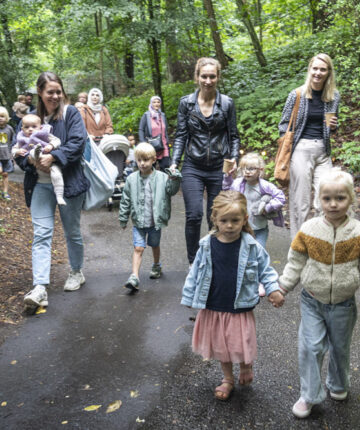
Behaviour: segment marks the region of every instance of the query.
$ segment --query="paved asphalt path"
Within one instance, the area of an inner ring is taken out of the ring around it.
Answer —
[[[188,319],[196,313],[179,305],[181,290],[187,270],[184,236],[184,210],[182,198],[179,194],[173,199],[173,214],[169,227],[162,231],[162,261],[164,273],[160,280],[149,280],[148,274],[151,264],[151,249],[145,251],[141,275],[141,291],[132,297],[122,287],[130,272],[132,247],[130,225],[124,232],[119,229],[116,210],[108,212],[106,208],[83,214],[83,229],[86,246],[85,273],[87,280],[82,290],[72,293],[50,290],[48,312],[30,317],[0,346],[0,429],[8,430],[47,429],[121,429],[320,429],[360,429],[359,327],[355,330],[351,359],[352,389],[346,402],[337,402],[327,399],[322,405],[314,407],[311,417],[302,421],[292,417],[291,406],[298,399],[299,385],[297,370],[297,329],[299,322],[299,289],[287,297],[287,301],[282,309],[275,309],[263,298],[256,309],[258,340],[258,359],[255,365],[255,380],[249,388],[237,387],[230,401],[222,403],[213,398],[213,388],[222,380],[218,363],[205,361],[191,353],[190,345],[193,323]],[[281,272],[289,245],[288,230],[272,228],[268,245],[274,267]],[[117,400],[123,402],[118,410],[107,413],[107,407]],[[96,411],[87,411],[83,409],[93,405],[102,405]]]

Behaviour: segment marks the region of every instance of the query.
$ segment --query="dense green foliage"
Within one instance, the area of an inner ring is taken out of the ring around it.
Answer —
[[[111,99],[108,104],[108,107],[111,113],[115,131],[122,134],[131,131],[137,133],[139,122],[143,114],[148,109],[150,98],[155,94],[151,89],[138,96],[129,97],[129,96]],[[163,85],[164,106],[166,107],[166,113],[170,129],[173,130],[176,125],[176,118],[179,101],[182,96],[193,91],[195,85],[191,82],[183,84],[178,83]]]
[[[334,144],[334,155],[355,170],[360,168],[359,155],[356,147],[358,142],[360,78],[360,4],[357,0],[216,0],[95,0],[0,0],[0,101],[9,108],[19,93],[34,85],[37,75],[44,70],[54,70],[63,78],[67,91],[74,97],[78,91],[83,91],[95,86],[103,90],[113,117],[116,131],[123,133],[130,129],[137,130],[140,118],[147,108],[150,96],[156,93],[163,96],[167,116],[172,132],[176,124],[176,112],[180,96],[193,91],[192,75],[196,59],[201,56],[217,56],[226,67],[220,89],[234,98],[237,108],[239,129],[244,147],[248,150],[261,150],[272,156],[276,150],[277,126],[285,100],[290,90],[304,83],[308,60],[317,52],[326,52],[333,58],[342,100],[340,116],[340,130]]]

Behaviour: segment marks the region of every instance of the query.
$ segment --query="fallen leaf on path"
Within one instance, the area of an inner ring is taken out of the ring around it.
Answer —
[[[35,313],[36,315],[44,313],[48,312],[45,310],[47,309],[41,306],[39,306],[36,311]]]
[[[174,332],[175,335],[178,331],[179,330],[185,326],[183,325],[182,325],[177,328],[176,329]]]
[[[68,424],[68,421],[62,421],[61,424],[62,424],[65,425],[63,424]]]
[[[140,419],[138,416],[136,419],[137,424],[138,423],[145,423],[145,419]]]
[[[139,396],[139,392],[136,390],[132,391],[130,391],[130,394],[131,398],[137,398]]]
[[[92,389],[89,384],[87,384],[83,386],[84,387],[80,389],[82,390],[91,390]]]
[[[2,407],[5,407],[7,404],[6,400],[5,402],[4,400],[1,404]]]
[[[281,264],[281,262],[277,260],[272,262],[274,263],[272,264]]]
[[[87,411],[93,411],[97,410],[103,406],[101,405],[90,405],[92,406],[85,407],[84,410]]]
[[[107,407],[106,413],[111,413],[117,410],[121,407],[122,403],[122,401],[121,400],[117,400],[110,404],[109,403],[108,409]]]
[[[12,360],[14,361],[11,361],[12,366],[13,365],[17,364],[17,360]]]

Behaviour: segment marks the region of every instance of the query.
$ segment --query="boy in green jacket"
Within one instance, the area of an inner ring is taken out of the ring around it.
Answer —
[[[150,274],[150,279],[157,279],[161,276],[160,249],[161,228],[167,225],[171,215],[171,196],[175,195],[180,188],[181,175],[178,171],[166,173],[153,169],[153,165],[156,161],[156,153],[152,145],[144,142],[137,145],[135,152],[135,159],[139,170],[133,173],[128,177],[123,191],[119,209],[119,218],[121,228],[125,229],[130,215],[133,223],[133,237],[134,251],[132,261],[132,273],[123,287],[129,288],[133,292],[138,291],[139,285],[139,271],[141,264],[142,256],[147,243],[152,249],[154,262]]]

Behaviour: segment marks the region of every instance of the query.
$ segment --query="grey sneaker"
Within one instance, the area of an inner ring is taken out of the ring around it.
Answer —
[[[31,291],[24,296],[24,303],[25,305],[33,307],[38,306],[44,306],[44,307],[48,306],[48,296],[46,291],[46,287],[43,285],[36,285]]]
[[[79,289],[85,282],[85,278],[81,270],[77,271],[75,271],[71,270],[65,283],[64,287],[64,291],[75,291]]]
[[[157,279],[161,277],[161,273],[162,269],[161,268],[161,264],[159,263],[154,263],[150,272],[150,276],[149,274],[150,279]]]
[[[124,288],[127,288],[133,291],[138,291],[139,289],[139,279],[135,276],[137,275],[131,274],[126,283],[124,284]]]

